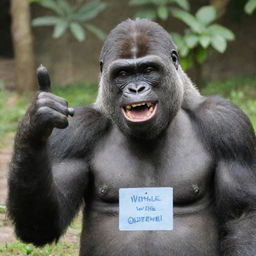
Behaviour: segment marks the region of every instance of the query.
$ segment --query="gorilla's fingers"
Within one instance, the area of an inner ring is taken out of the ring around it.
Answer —
[[[60,103],[49,98],[40,98],[42,99],[38,99],[36,104],[37,104],[38,109],[42,107],[46,106],[57,111],[57,112],[62,113],[62,114],[67,116],[69,115],[69,111],[67,107],[68,106],[63,105]]]
[[[67,117],[63,114],[47,106],[44,106],[39,108],[34,118],[34,123],[37,123],[40,128],[50,125],[50,126],[62,129],[66,128],[68,125],[68,121]]]
[[[47,69],[42,65],[41,64],[37,70],[37,74],[39,86],[39,90],[41,91],[50,92],[51,90],[51,84],[49,75]]]
[[[75,111],[74,108],[68,108],[68,102],[64,99],[51,93],[47,92],[40,92],[38,95],[38,102],[41,107],[42,103],[47,103],[49,100],[49,102],[53,101],[57,103],[61,104],[66,107],[67,111],[66,115],[68,115],[73,116]]]
[[[51,99],[57,102],[58,102],[63,105],[67,107],[68,105],[68,103],[64,98],[60,97],[48,92],[40,92],[38,95],[38,99]]]

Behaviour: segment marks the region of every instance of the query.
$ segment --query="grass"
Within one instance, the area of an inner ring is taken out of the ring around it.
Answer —
[[[11,243],[5,243],[2,245],[0,245],[0,255],[3,256],[23,256],[27,255],[34,256],[50,256],[48,255],[55,256],[66,256],[77,255],[78,249],[76,244],[65,242],[60,242],[56,244],[52,245],[47,245],[41,249],[35,248],[33,245],[29,244],[24,244],[18,241],[15,242]]]
[[[67,233],[74,238],[71,239],[78,242],[67,242],[68,239],[66,237],[65,241],[60,241],[55,244],[47,245],[41,248],[36,247],[31,244],[26,244],[19,241],[8,243],[7,242],[0,244],[0,256],[24,256],[28,255],[33,256],[73,256],[71,255],[77,256],[79,249],[79,240],[81,232],[81,212],[73,221],[69,227]],[[1,222],[0,225],[1,227]]]

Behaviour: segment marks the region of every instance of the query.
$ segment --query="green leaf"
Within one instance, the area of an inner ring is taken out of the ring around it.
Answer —
[[[187,46],[191,49],[195,47],[197,45],[198,41],[198,36],[197,36],[193,34],[189,34],[185,35],[184,39],[186,42]]]
[[[149,0],[150,3],[157,6],[166,5],[167,1],[168,0]]]
[[[6,213],[6,206],[4,205],[0,205],[0,213]]]
[[[174,42],[177,47],[179,54],[182,57],[186,57],[189,53],[189,49],[184,38],[180,35],[176,33],[172,33],[171,36]]]
[[[201,47],[200,47],[197,52],[196,55],[196,59],[198,63],[202,64],[204,61],[205,63],[205,61],[207,57],[207,50]]]
[[[62,12],[66,14],[66,15],[70,15],[72,13],[73,9],[69,3],[65,0],[56,0],[57,2],[58,7],[62,10]]]
[[[167,10],[166,6],[162,5],[157,8],[157,13],[160,19],[165,20],[168,18],[168,8]]]
[[[211,43],[212,47],[218,51],[218,52],[223,53],[225,52],[227,46],[227,42],[226,41],[222,36],[218,35],[217,35],[213,37]]]
[[[207,25],[208,24],[209,24],[216,19],[216,11],[214,7],[210,6],[204,6],[202,7],[198,10],[196,14],[196,18],[202,23]]]
[[[256,8],[256,0],[249,0],[246,4],[244,8],[244,10],[247,14],[251,15]]]
[[[54,28],[53,36],[54,38],[58,38],[64,34],[68,27],[68,22],[65,20],[59,20],[61,21],[57,22]]]
[[[211,37],[208,35],[201,35],[199,41],[201,45],[203,48],[207,48],[210,44],[211,40]]]
[[[30,3],[38,3],[42,1],[43,0],[26,0]]]
[[[186,57],[189,53],[189,48],[186,46],[182,47],[179,49],[180,56],[182,57]]]
[[[79,24],[75,22],[72,22],[69,27],[71,32],[73,35],[79,42],[84,41],[85,37],[85,32],[82,26]]]
[[[104,40],[106,37],[106,35],[103,31],[96,27],[92,25],[88,24],[86,25],[85,25],[88,30],[96,35],[100,40]]]
[[[193,61],[191,55],[188,55],[188,56],[180,58],[180,65],[181,65],[183,70],[186,71],[192,68],[193,66]]]
[[[178,49],[179,49],[185,45],[185,41],[184,40],[178,33],[171,33],[171,37]]]
[[[146,18],[150,20],[155,20],[156,18],[156,13],[154,9],[144,9],[146,10],[142,10],[135,13],[135,17],[144,18]]]
[[[176,0],[172,1],[174,2],[178,5],[183,9],[187,11],[190,9],[189,2],[186,0]]]
[[[149,0],[130,0],[129,3],[130,6],[139,6],[149,4],[152,2]]]
[[[203,31],[203,27],[197,20],[194,16],[187,12],[179,9],[173,8],[171,11],[173,16],[178,19],[182,21],[191,28],[194,32],[201,33]]]
[[[235,38],[235,37],[234,33],[230,30],[222,26],[217,24],[210,25],[208,29],[212,35],[220,35],[224,37],[225,39],[230,40],[234,40]]]
[[[84,5],[79,9],[78,13],[73,16],[74,19],[79,21],[83,21],[84,22],[90,20],[94,18],[102,11],[106,8],[106,4],[97,0],[90,2]]]
[[[62,10],[57,4],[55,0],[43,0],[39,2],[40,5],[53,11],[61,16],[65,14],[63,12]]]
[[[40,17],[33,19],[32,24],[34,26],[49,26],[56,25],[61,19],[59,17],[51,16],[43,16],[45,17]]]

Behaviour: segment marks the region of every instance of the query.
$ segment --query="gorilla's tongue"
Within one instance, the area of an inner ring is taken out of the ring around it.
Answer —
[[[135,120],[142,121],[148,118],[151,114],[151,113],[148,108],[147,106],[140,106],[138,107],[132,108],[132,109],[128,111],[128,113],[129,117]]]
[[[126,118],[131,121],[136,122],[140,122],[148,120],[154,115],[155,111],[155,104],[151,103],[142,103],[140,104],[134,104],[126,106],[123,111]]]

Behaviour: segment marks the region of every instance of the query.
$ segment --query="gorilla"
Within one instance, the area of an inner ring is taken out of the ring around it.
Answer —
[[[50,81],[46,70],[42,67],[38,72],[40,89],[20,124],[16,136],[13,157],[10,165],[8,203],[8,212],[15,226],[16,235],[22,240],[40,246],[58,240],[81,207],[83,208],[83,219],[79,256],[160,256],[164,255],[183,256],[256,256],[256,140],[254,131],[249,120],[243,112],[229,101],[216,96],[205,97],[201,95],[179,65],[177,50],[168,33],[159,25],[145,19],[128,19],[114,28],[106,39],[100,57],[100,79],[97,99],[92,105],[69,108],[66,101],[50,92]],[[119,231],[119,188],[147,188],[169,187],[173,188],[173,230],[155,230]]]

